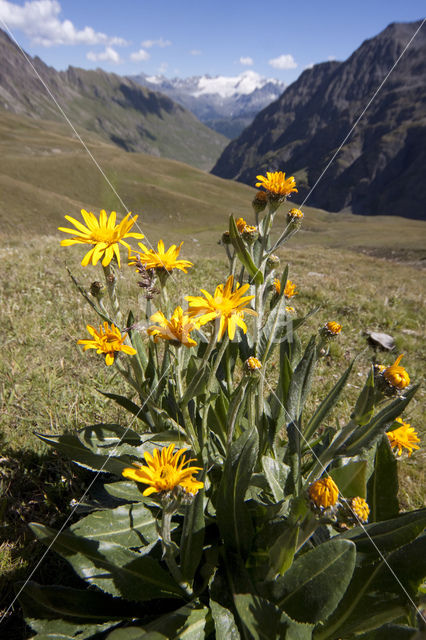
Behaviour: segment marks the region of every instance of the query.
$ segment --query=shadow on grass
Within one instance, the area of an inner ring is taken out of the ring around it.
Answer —
[[[89,473],[63,459],[50,450],[42,454],[38,454],[27,449],[21,450],[4,445],[0,435],[0,443],[2,454],[0,458],[0,619],[5,616],[0,625],[0,636],[12,640],[22,640],[34,635],[24,621],[18,601],[11,605],[15,597],[15,583],[27,580],[45,552],[45,547],[35,539],[28,526],[32,522],[39,522],[59,529],[73,510],[70,503],[73,498],[80,498],[84,491]],[[30,578],[43,584],[57,584],[76,587],[84,585],[64,560],[54,553],[48,553]]]

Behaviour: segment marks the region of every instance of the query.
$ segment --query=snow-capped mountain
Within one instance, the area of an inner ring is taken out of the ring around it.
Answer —
[[[163,76],[149,76],[142,74],[130,77],[132,80],[142,85],[165,94],[195,114],[201,122],[232,139],[239,135],[253,120],[257,113],[279,97],[286,86],[277,79],[265,78],[253,71],[249,70],[237,76],[195,76],[187,78],[177,78],[169,79]]]

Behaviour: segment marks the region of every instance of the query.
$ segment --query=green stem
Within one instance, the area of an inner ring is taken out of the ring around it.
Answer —
[[[185,592],[188,596],[192,597],[192,591],[189,585],[183,579],[182,573],[175,560],[173,549],[173,544],[171,538],[171,519],[177,508],[177,501],[174,500],[170,505],[163,509],[161,527],[162,548],[163,548],[164,559],[173,578]]]
[[[185,431],[187,434],[191,443],[192,448],[197,456],[199,455],[201,449],[195,429],[189,412],[188,405],[186,404],[181,408],[184,421]],[[176,360],[176,384],[179,401],[182,400],[184,394],[183,390],[182,375],[182,353],[183,346],[177,349]]]
[[[229,341],[227,333],[222,339],[222,343],[217,354],[208,379],[206,389],[207,393],[211,392],[218,368],[222,359]],[[208,417],[209,403],[206,402],[203,411],[202,426],[203,442],[205,442],[207,437],[207,423]]]
[[[118,325],[121,321],[121,313],[117,296],[117,290],[116,292],[117,282],[117,277],[114,269],[111,263],[106,266],[103,266],[104,275],[108,293],[110,300],[114,318]]]
[[[228,424],[227,449],[229,450],[231,446],[235,429],[236,422],[244,395],[248,382],[242,381],[238,390],[235,397],[231,403],[229,407],[228,417]]]

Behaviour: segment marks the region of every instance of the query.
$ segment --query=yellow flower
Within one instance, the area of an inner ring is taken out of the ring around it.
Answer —
[[[287,280],[284,292],[284,296],[287,298],[290,298],[297,294],[296,287],[296,285],[289,280]]]
[[[363,498],[359,497],[354,497],[350,502],[350,508],[354,515],[355,514],[359,521],[363,523],[367,522],[369,515],[370,511],[369,507],[367,503]]]
[[[120,261],[119,243],[130,249],[128,243],[124,241],[124,238],[131,238],[144,239],[143,233],[128,233],[137,220],[138,216],[131,217],[131,213],[127,214],[120,224],[116,225],[116,212],[112,211],[108,219],[105,209],[100,211],[99,222],[93,213],[82,209],[81,213],[87,227],[77,220],[68,215],[64,217],[75,226],[77,230],[60,227],[58,229],[66,233],[72,234],[75,236],[61,241],[61,246],[69,246],[75,244],[85,244],[94,245],[84,257],[81,263],[84,267],[91,263],[95,266],[102,257],[102,266],[109,265],[115,254],[119,267]]]
[[[401,426],[394,430],[386,433],[388,437],[390,444],[393,449],[397,449],[396,453],[400,456],[405,448],[409,451],[408,455],[411,456],[413,450],[421,448],[416,443],[420,442],[418,435],[414,428],[408,423],[404,422],[400,417],[395,420],[401,424]]]
[[[108,366],[112,365],[114,361],[115,353],[120,351],[130,355],[136,354],[136,350],[132,347],[124,344],[123,343],[126,338],[126,334],[122,335],[119,329],[113,323],[109,329],[108,322],[104,322],[103,329],[101,325],[98,332],[91,324],[86,326],[87,330],[93,339],[81,339],[76,343],[84,345],[84,351],[91,349],[97,349],[98,354],[105,354],[105,361]]]
[[[338,335],[341,331],[342,327],[343,326],[334,321],[331,321],[326,323],[324,328],[325,328],[328,333],[332,335]]]
[[[168,447],[164,447],[161,451],[155,448],[152,455],[148,452],[144,452],[145,465],[138,463],[133,463],[136,468],[126,468],[122,471],[122,475],[129,479],[149,485],[144,491],[143,495],[148,496],[154,493],[159,493],[173,490],[178,486],[182,487],[185,491],[194,495],[204,486],[204,483],[196,480],[193,475],[201,469],[201,467],[187,466],[194,459],[186,459],[182,456],[188,449],[180,449],[175,453],[173,453],[175,445],[171,443]]]
[[[236,225],[239,232],[242,233],[244,229],[247,225],[247,222],[241,217],[236,220]]]
[[[183,243],[182,241],[179,246],[172,244],[166,252],[163,240],[159,240],[157,247],[157,252],[148,248],[142,243],[138,243],[138,244],[142,251],[135,251],[135,255],[129,255],[129,265],[137,265],[139,260],[144,265],[146,269],[163,269],[168,272],[169,272],[176,268],[187,274],[187,269],[194,265],[189,260],[177,260]]]
[[[156,343],[160,338],[190,347],[197,344],[190,336],[190,332],[199,326],[197,321],[196,321],[183,312],[182,308],[179,305],[174,311],[169,321],[160,310],[151,316],[150,320],[158,324],[149,327],[147,330],[148,334],[154,337]]]
[[[288,213],[287,215],[288,221],[296,220],[300,220],[303,219],[304,215],[302,211],[296,208],[292,208]]]
[[[293,192],[297,192],[295,178],[292,176],[286,179],[284,172],[267,172],[266,177],[260,175],[256,176],[260,182],[256,182],[256,187],[262,187],[270,194],[277,196],[287,196]]]
[[[285,309],[287,313],[295,313],[296,311],[294,307],[290,306],[286,306]]]
[[[335,505],[338,499],[339,491],[337,486],[331,477],[327,476],[316,481],[309,486],[308,493],[311,500],[317,507],[327,508]]]
[[[404,367],[398,365],[404,354],[399,355],[394,364],[390,366],[385,368],[383,372],[383,376],[390,386],[401,390],[408,386],[410,382],[410,379],[408,374]]]
[[[254,371],[258,370],[262,368],[262,365],[261,361],[257,358],[253,356],[250,356],[245,362],[246,368],[250,371]]]
[[[204,296],[188,296],[185,298],[189,303],[189,307],[188,312],[191,317],[199,316],[198,321],[201,326],[216,318],[220,318],[220,322],[218,339],[220,341],[227,329],[230,340],[234,338],[237,326],[243,329],[244,333],[248,330],[243,318],[245,313],[253,315],[258,315],[253,309],[245,306],[254,296],[244,296],[244,294],[249,288],[248,284],[241,286],[237,282],[235,291],[232,291],[234,279],[232,275],[228,277],[226,284],[222,284],[218,285],[213,296],[205,290],[201,289]]]

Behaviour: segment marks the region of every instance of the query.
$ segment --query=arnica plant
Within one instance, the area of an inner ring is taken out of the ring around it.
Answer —
[[[104,395],[128,412],[127,424],[93,424],[71,434],[37,436],[94,474],[85,496],[96,480],[97,498],[92,509],[59,531],[34,522],[31,526],[38,539],[68,562],[81,580],[74,587],[27,584],[19,596],[26,618],[38,639],[61,638],[124,640],[185,638],[319,640],[347,639],[385,640],[414,638],[422,627],[422,581],[426,572],[426,509],[399,513],[397,467],[400,456],[414,455],[419,447],[417,432],[401,416],[418,388],[409,375],[410,354],[387,366],[373,363],[351,413],[336,420],[336,409],[354,366],[353,361],[326,394],[317,389],[318,403],[309,398],[318,363],[346,328],[332,317],[310,337],[299,336],[308,316],[312,327],[314,309],[304,318],[297,313],[298,287],[275,254],[303,225],[302,210],[289,209],[285,228],[273,229],[277,211],[296,188],[295,179],[277,171],[258,178],[251,222],[232,218],[220,241],[229,260],[229,271],[214,288],[207,283],[176,301],[176,277],[190,281],[192,262],[180,257],[181,245],[166,246],[161,239],[155,248],[134,229],[136,218],[129,214],[117,225],[115,213],[82,211],[83,222],[66,215],[73,228],[60,228],[69,235],[62,245],[83,245],[82,266],[98,264],[102,276],[87,289],[72,279],[93,310],[86,328],[81,327],[81,359],[97,357],[100,367],[110,366],[123,376],[129,392],[103,391]],[[129,313],[118,289],[124,276],[139,286],[141,306]],[[126,251],[130,267],[123,264]]]

